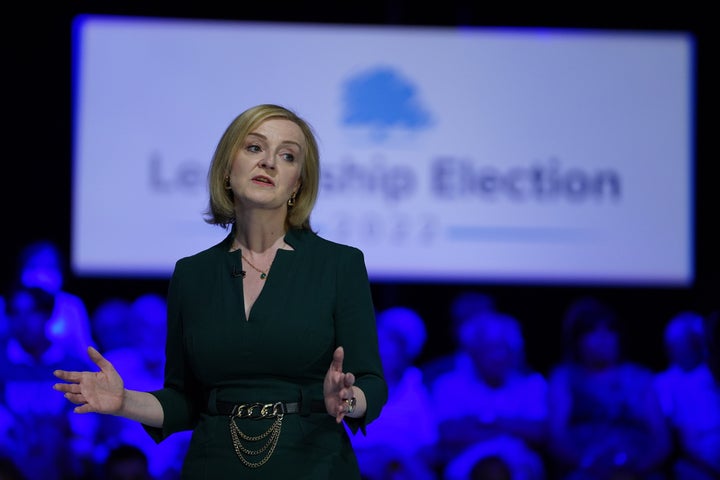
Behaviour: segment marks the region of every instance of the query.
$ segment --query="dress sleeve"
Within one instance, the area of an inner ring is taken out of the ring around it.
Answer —
[[[369,280],[363,254],[359,249],[351,248],[348,255],[344,255],[340,263],[336,279],[337,291],[337,299],[335,311],[336,346],[343,346],[345,354],[344,370],[354,374],[356,378],[355,385],[364,391],[367,402],[367,412],[362,418],[344,418],[353,434],[360,428],[365,434],[365,427],[380,415],[381,410],[387,400],[388,393],[379,352],[374,306],[372,299]]]
[[[162,389],[150,392],[158,399],[162,406],[164,414],[163,427],[159,428],[144,425],[145,429],[155,441],[159,443],[173,433],[193,429],[199,416],[202,398],[193,392],[202,392],[202,389],[193,375],[185,356],[183,327],[181,303],[183,296],[182,291],[183,265],[181,259],[176,264],[168,289],[167,313],[167,335],[165,351],[166,359],[165,367],[164,384]]]

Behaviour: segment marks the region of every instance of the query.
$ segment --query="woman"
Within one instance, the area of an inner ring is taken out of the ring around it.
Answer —
[[[664,479],[664,467],[672,446],[669,431],[653,386],[653,374],[648,368],[625,357],[620,319],[610,306],[593,297],[581,297],[572,303],[566,313],[563,326],[565,338],[566,359],[552,369],[549,381],[550,454],[558,473],[557,478],[567,480]]]
[[[221,243],[176,263],[168,291],[168,327],[164,389],[152,392],[127,390],[114,367],[93,348],[88,351],[100,372],[55,371],[55,375],[66,382],[54,386],[75,404],[77,413],[96,412],[123,416],[141,422],[156,441],[182,430],[194,429],[182,472],[183,479],[256,478],[360,478],[359,468],[343,423],[355,434],[378,416],[387,398],[387,387],[383,376],[368,277],[361,250],[322,239],[310,227],[310,216],[319,187],[319,152],[311,127],[291,111],[277,105],[261,105],[246,110],[230,124],[217,146],[209,172],[210,203],[205,221],[232,230]]]

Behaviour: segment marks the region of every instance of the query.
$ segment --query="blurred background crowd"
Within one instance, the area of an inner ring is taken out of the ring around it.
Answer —
[[[351,436],[366,480],[435,479],[691,480],[720,478],[720,312],[681,310],[658,321],[660,336],[647,335],[631,341],[626,327],[631,324],[611,301],[582,291],[569,298],[557,322],[547,324],[542,335],[528,335],[530,318],[521,318],[486,291],[469,287],[458,290],[448,301],[445,318],[424,319],[418,308],[406,303],[378,306],[377,321],[381,355],[389,388],[389,400],[380,418],[367,427],[367,436]],[[54,369],[94,369],[85,355],[88,344],[97,347],[120,371],[130,389],[151,390],[162,386],[165,330],[165,297],[151,290],[131,297],[109,296],[90,306],[82,297],[65,289],[64,255],[54,242],[43,240],[26,244],[18,258],[17,276],[3,293],[0,321],[0,434],[1,478],[40,480],[146,479],[177,480],[190,433],[178,434],[157,445],[137,423],[114,417],[72,414],[72,405],[52,389]],[[442,325],[450,335],[446,350],[427,355],[430,322]],[[534,364],[527,351],[545,349],[561,345],[543,365]],[[663,358],[647,363],[642,343],[657,342]]]

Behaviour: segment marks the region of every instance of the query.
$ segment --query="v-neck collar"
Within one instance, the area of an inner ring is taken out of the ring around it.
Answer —
[[[293,248],[290,250],[278,249],[274,258],[270,273],[265,281],[266,282],[252,306],[248,314],[245,313],[244,302],[245,292],[241,281],[239,287],[241,310],[246,324],[253,319],[266,317],[270,315],[272,310],[278,307],[282,302],[265,301],[265,297],[276,298],[272,295],[272,291],[285,288],[293,273],[292,265],[297,251],[302,248],[304,230],[298,229],[292,229],[285,232],[284,241]],[[232,230],[219,245],[225,254],[226,266],[231,276],[237,278],[242,273],[242,250],[240,249],[231,252],[230,249],[233,243],[234,233]]]

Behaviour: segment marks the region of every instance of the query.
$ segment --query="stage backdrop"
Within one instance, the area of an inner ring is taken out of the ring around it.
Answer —
[[[315,127],[321,147],[322,183],[312,225],[323,237],[362,248],[372,280],[387,281],[689,286],[694,278],[693,165],[694,38],[685,32],[562,29],[365,26],[149,18],[89,15],[76,17],[73,28],[74,124],[72,235],[72,267],[81,276],[168,276],[176,260],[219,242],[227,232],[201,220],[207,201],[206,173],[216,144],[227,125],[243,110],[258,103],[280,103],[295,110]]]

